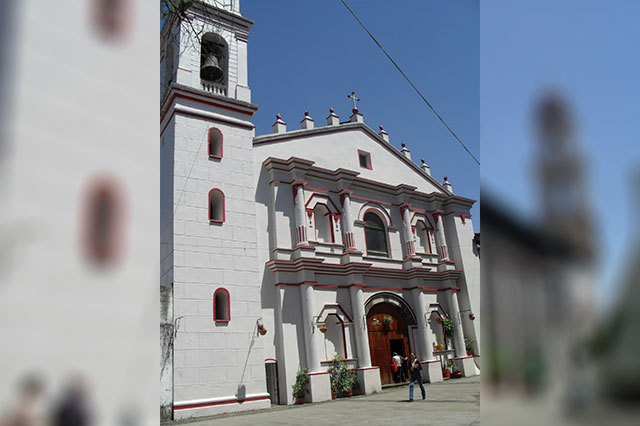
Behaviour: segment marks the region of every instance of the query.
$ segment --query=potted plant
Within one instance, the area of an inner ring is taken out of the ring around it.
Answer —
[[[475,319],[475,315],[474,313],[470,313],[469,315],[469,319],[472,321],[476,320]]]
[[[443,331],[446,336],[451,337],[453,334],[455,329],[455,325],[453,321],[448,318],[443,320],[442,324],[443,328]]]
[[[460,378],[462,377],[462,373],[457,366],[452,360],[449,360],[449,364],[451,369],[451,378]]]
[[[357,379],[357,375],[354,374],[355,377],[356,375],[356,380],[354,380],[352,388],[353,394],[355,396],[357,396],[361,394],[360,387],[360,385]]]
[[[438,317],[437,318],[436,320],[437,324],[442,324],[442,318]]]
[[[474,355],[473,354],[473,349],[472,345],[475,341],[475,339],[466,338],[465,341],[466,352],[468,356]]]
[[[328,329],[326,325],[325,324],[321,324],[319,327],[319,329],[322,333],[326,333],[327,329]]]
[[[265,335],[267,333],[267,329],[265,328],[263,323],[258,323],[257,328],[260,335]]]
[[[351,396],[353,386],[356,376],[352,371],[350,371],[344,360],[340,355],[336,354],[333,359],[331,367],[329,369],[332,397],[333,399],[333,393],[339,393],[343,396]]]
[[[305,398],[306,387],[309,381],[308,371],[306,368],[296,374],[296,382],[292,385],[293,391],[293,395],[296,399],[298,404],[304,404]]]
[[[389,315],[384,315],[382,320],[383,324],[385,327],[389,327],[392,322],[392,317]]]
[[[449,379],[450,377],[450,370],[447,368],[443,368],[442,370],[442,374],[444,379]]]
[[[342,384],[342,391],[344,397],[351,397],[353,394],[353,385],[357,382],[356,377],[357,377],[355,373],[347,368],[341,380]],[[346,368],[346,363],[345,366]]]

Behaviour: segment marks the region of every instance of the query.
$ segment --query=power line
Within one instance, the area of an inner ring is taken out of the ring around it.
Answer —
[[[387,57],[391,62],[407,81],[420,97],[437,117],[459,143],[478,165],[480,165],[479,161],[461,140],[445,121],[442,117],[407,76],[399,66],[384,48],[372,34],[349,6],[345,0],[340,0],[344,5],[363,28],[371,38]]]

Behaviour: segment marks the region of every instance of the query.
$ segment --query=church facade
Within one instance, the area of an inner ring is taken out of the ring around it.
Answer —
[[[394,148],[385,129],[373,131],[355,106],[348,121],[341,122],[334,110],[318,125],[306,111],[298,129],[288,129],[284,120],[277,115],[271,134],[255,136],[251,118],[257,110],[248,87],[247,44],[252,21],[241,16],[238,2],[196,1],[188,13],[202,34],[198,44],[193,43],[184,24],[166,21],[162,37],[161,142],[161,347],[161,408],[164,418],[183,418],[270,407],[271,403],[294,404],[291,390],[299,370],[309,370],[308,403],[332,399],[328,368],[334,356],[339,354],[356,374],[361,393],[371,393],[392,382],[391,357],[394,351],[406,357],[414,352],[422,364],[424,381],[443,381],[443,371],[451,363],[466,376],[479,374],[480,310],[480,271],[470,210],[475,201],[453,193],[452,184],[432,178],[428,165],[413,162],[408,147]],[[446,336],[442,326],[450,321],[454,324],[453,333]]]

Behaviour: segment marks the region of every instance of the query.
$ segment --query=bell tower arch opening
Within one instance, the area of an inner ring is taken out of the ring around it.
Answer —
[[[228,44],[222,36],[212,32],[203,35],[201,42],[200,78],[205,81],[218,84],[226,88],[228,71],[227,67],[228,59]]]

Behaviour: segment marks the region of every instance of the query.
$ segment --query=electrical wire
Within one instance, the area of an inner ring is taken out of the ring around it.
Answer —
[[[346,2],[345,0],[340,0],[358,22],[371,38],[387,57],[391,62],[407,81],[420,97],[437,117],[458,142],[479,166],[480,162],[469,149],[460,139],[443,118],[435,109],[408,77],[394,60],[368,29]]]

